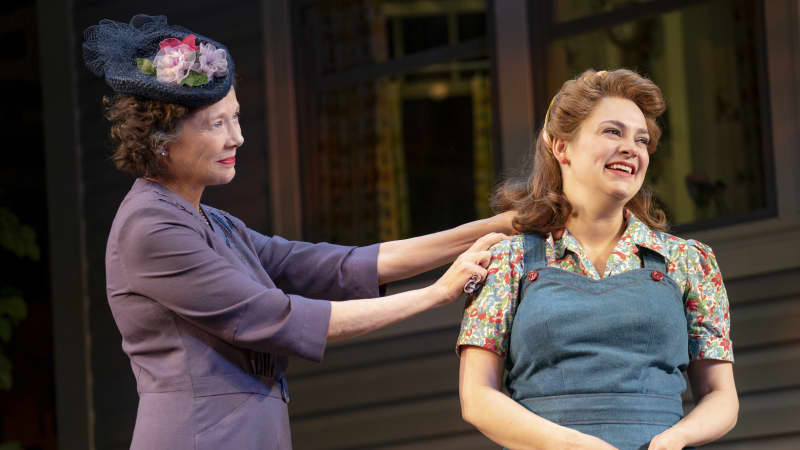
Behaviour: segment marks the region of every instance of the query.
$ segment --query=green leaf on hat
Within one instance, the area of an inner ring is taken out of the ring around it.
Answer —
[[[136,60],[139,70],[143,73],[151,75],[156,75],[156,71],[152,61],[148,59],[144,58],[137,58]]]
[[[200,86],[205,84],[209,82],[207,75],[201,72],[193,71],[195,70],[190,70],[189,74],[182,80],[180,84],[190,86]]]

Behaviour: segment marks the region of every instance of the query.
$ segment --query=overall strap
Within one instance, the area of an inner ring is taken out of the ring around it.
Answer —
[[[546,266],[545,241],[539,234],[530,234],[526,233],[524,236],[524,263],[523,268],[524,272],[521,277],[518,293],[518,302],[521,302],[526,291],[532,281],[527,275]],[[507,359],[507,362],[511,361]]]
[[[530,234],[526,233],[524,236],[524,267],[526,271],[546,266],[545,246],[545,242],[544,238],[537,234]]]
[[[659,270],[666,274],[666,262],[664,256],[646,247],[638,246],[639,254],[642,261],[643,268],[650,270]]]

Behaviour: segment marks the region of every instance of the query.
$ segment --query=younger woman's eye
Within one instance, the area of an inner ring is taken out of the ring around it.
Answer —
[[[650,141],[649,138],[643,137],[639,138],[638,137],[637,141],[645,145],[645,146],[649,145]]]
[[[240,117],[240,112],[238,112],[233,115],[233,119],[238,121]]]
[[[606,133],[610,133],[613,134],[617,136],[621,136],[621,132],[617,129],[613,128],[609,128],[603,131]]]
[[[214,121],[213,127],[216,128],[220,128],[223,124],[224,123],[220,120],[215,122]]]

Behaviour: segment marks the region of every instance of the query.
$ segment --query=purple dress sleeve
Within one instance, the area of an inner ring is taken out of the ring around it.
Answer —
[[[116,234],[118,249],[114,253],[119,256],[125,284],[116,288],[155,300],[187,321],[213,335],[236,346],[262,352],[270,352],[320,361],[325,347],[330,311],[330,303],[283,292],[267,280],[258,280],[213,249],[203,232],[189,224],[181,210],[151,202],[127,209],[132,212],[122,219]],[[109,292],[110,298],[125,292]]]
[[[248,228],[248,234],[263,267],[278,287],[286,292],[333,300],[344,300],[362,298],[374,298],[380,295],[378,283],[377,262],[378,244],[365,247],[349,247],[324,243],[311,244],[306,242],[290,241],[277,236],[269,237]]]

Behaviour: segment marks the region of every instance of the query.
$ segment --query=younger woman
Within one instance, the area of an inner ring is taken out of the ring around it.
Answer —
[[[526,185],[505,184],[496,197],[500,209],[517,209],[516,229],[524,234],[494,246],[486,285],[465,312],[458,344],[461,356],[460,391],[463,417],[493,441],[510,448],[676,449],[710,442],[726,434],[736,423],[738,403],[733,377],[727,296],[714,254],[707,245],[666,234],[664,213],[652,207],[650,197],[642,187],[651,154],[655,151],[661,131],[655,121],[666,108],[659,87],[630,70],[589,71],[565,83],[553,99],[535,148],[534,169]],[[684,371],[688,373],[697,406],[684,418],[680,394],[685,390]],[[509,370],[505,383],[509,395],[502,392],[504,368]]]

